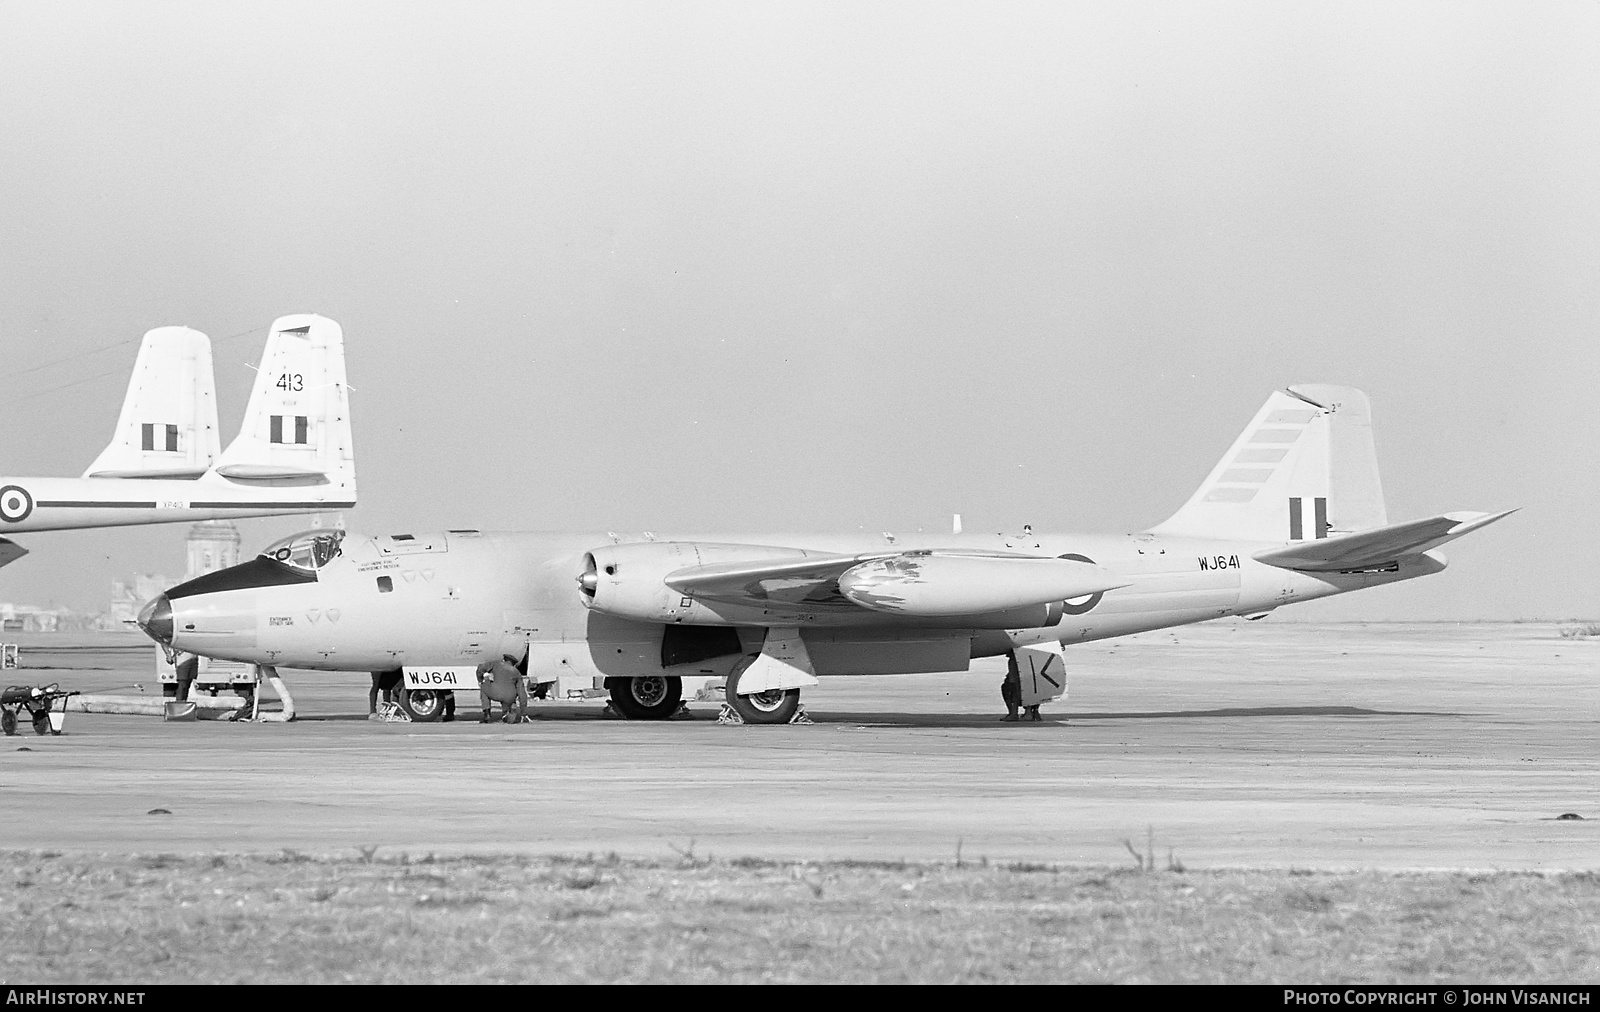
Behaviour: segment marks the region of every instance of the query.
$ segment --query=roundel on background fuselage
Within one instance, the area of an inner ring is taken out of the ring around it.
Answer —
[[[29,492],[21,486],[7,485],[0,489],[0,518],[7,522],[16,523],[25,520],[33,511],[34,501]]]

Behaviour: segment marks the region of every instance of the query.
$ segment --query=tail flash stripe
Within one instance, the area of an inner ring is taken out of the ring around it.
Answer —
[[[1289,500],[1289,539],[1294,541],[1303,540],[1302,515],[1302,498],[1292,497]]]
[[[1328,530],[1327,515],[1327,498],[1317,496],[1314,500],[1315,539],[1326,539]]]

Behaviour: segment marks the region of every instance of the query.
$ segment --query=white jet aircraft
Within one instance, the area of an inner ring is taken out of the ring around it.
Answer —
[[[0,477],[0,534],[331,511],[352,508],[357,500],[342,333],[338,323],[315,315],[293,315],[273,322],[240,432],[225,451],[220,449],[209,339],[203,333],[183,327],[162,327],[146,333],[112,440],[80,478]],[[0,536],[0,567],[21,557],[28,550]]]
[[[1305,385],[1274,392],[1185,506],[1150,530],[1125,535],[1051,534],[916,536],[771,536],[682,540],[583,534],[446,532],[347,539],[342,531],[315,531],[280,542],[252,561],[178,585],[147,605],[139,620],[149,636],[174,649],[263,665],[333,670],[407,671],[406,708],[416,720],[438,719],[444,690],[473,687],[472,666],[510,654],[537,683],[568,673],[592,676],[626,717],[660,720],[676,712],[685,675],[725,675],[727,701],[747,723],[784,723],[796,715],[800,691],[821,676],[968,670],[970,659],[1012,653],[1022,674],[1023,705],[1035,705],[1067,691],[1062,646],[1228,616],[1256,617],[1283,605],[1438,573],[1447,563],[1436,547],[1508,515],[1459,512],[1391,525],[1385,513],[1365,394],[1345,386]]]

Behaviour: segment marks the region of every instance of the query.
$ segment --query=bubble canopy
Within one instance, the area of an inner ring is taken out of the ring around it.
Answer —
[[[308,573],[315,573],[341,554],[341,547],[346,531],[336,529],[315,529],[298,533],[276,541],[261,552],[259,556]]]

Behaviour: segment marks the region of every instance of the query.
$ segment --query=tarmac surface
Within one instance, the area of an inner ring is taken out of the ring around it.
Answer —
[[[1219,622],[1069,648],[1070,702],[1047,705],[1043,724],[1000,724],[1002,662],[982,661],[970,674],[831,678],[802,696],[814,725],[767,727],[718,725],[716,702],[690,702],[693,719],[655,723],[602,719],[603,700],[539,704],[525,725],[477,724],[476,698],[462,702],[460,721],[446,724],[375,723],[365,719],[368,676],[285,671],[301,717],[291,724],[167,723],[152,717],[68,713],[63,736],[0,738],[0,848],[95,853],[222,852],[350,854],[376,846],[383,855],[487,853],[742,856],[803,860],[979,860],[1101,865],[1132,863],[1125,842],[1191,868],[1425,869],[1444,868],[1559,870],[1600,868],[1600,636],[1564,638],[1559,624],[1278,624]],[[2,680],[102,692],[141,682],[154,695],[153,647],[127,636],[9,636],[22,641],[22,667]]]

